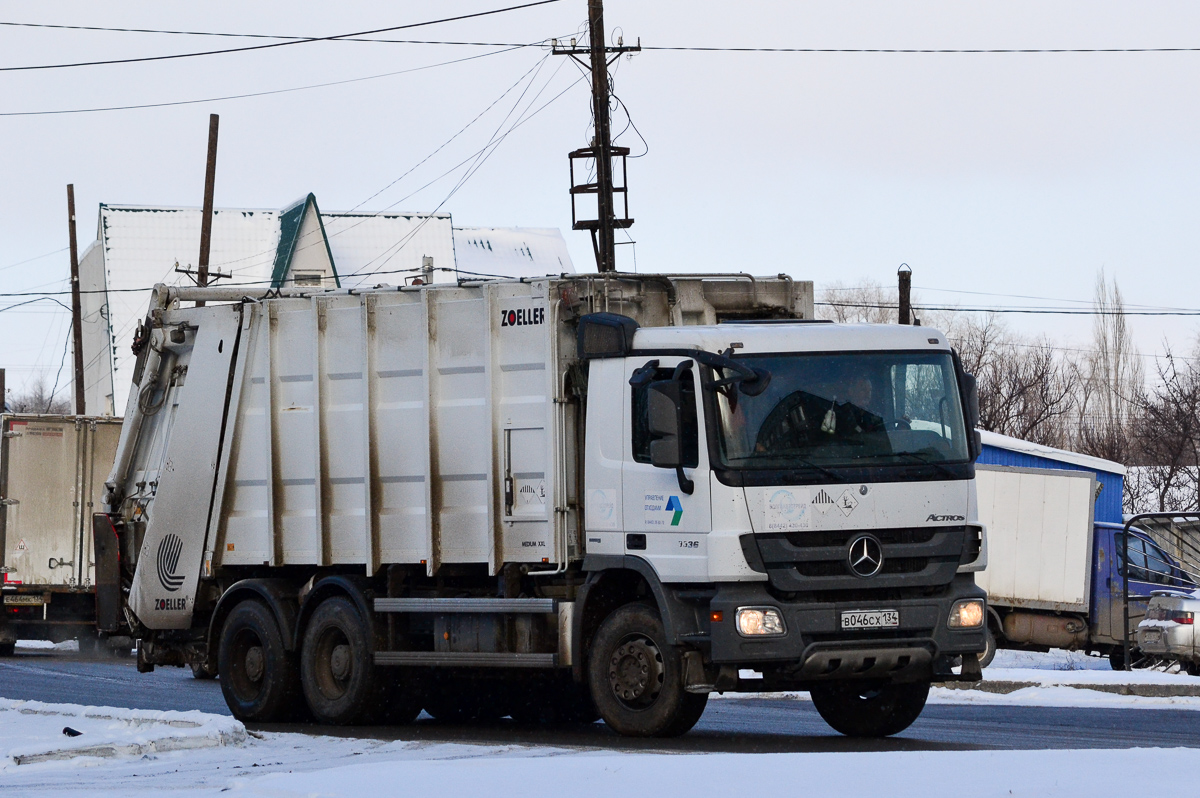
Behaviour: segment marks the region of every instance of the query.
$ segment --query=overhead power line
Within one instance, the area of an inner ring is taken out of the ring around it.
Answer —
[[[279,48],[317,42],[334,41],[352,37],[362,37],[399,30],[409,29],[494,15],[558,2],[562,0],[536,0],[532,2],[503,8],[408,24],[322,37],[283,40],[270,43],[212,50],[132,58],[51,64],[0,67],[0,72],[24,71],[71,68],[91,66],[138,63],[182,59]]]
[[[1152,53],[1175,53],[1200,52],[1200,47],[1040,48],[819,48],[763,47],[677,46],[646,46],[642,50],[697,52],[769,53],[856,54],[1028,54]],[[0,26],[49,29],[216,37],[288,40],[297,42],[312,41],[325,41],[472,46],[501,46],[530,47],[538,44],[491,42],[407,40],[364,38],[366,34],[331,37],[315,37],[275,34],[92,26],[0,21]]]
[[[841,54],[1088,54],[1111,53],[1185,53],[1200,52],[1200,47],[1103,48],[801,48],[654,46],[643,45],[642,49],[648,51],[682,51],[705,52],[758,53]]]
[[[1107,316],[1200,316],[1200,310],[1192,309],[1166,310],[1130,310],[1114,311],[1098,310],[1038,308],[1022,308],[1014,307],[1002,308],[943,306],[923,304],[913,304],[914,310],[925,310],[957,312],[1007,313],[1062,315]],[[893,304],[845,303],[829,302],[815,302],[816,305],[832,307],[885,309],[895,309],[899,306]]]
[[[110,27],[0,21],[0,27],[16,27],[107,32],[137,33],[234,38],[243,38],[303,41],[329,41],[371,43],[503,47],[540,47],[541,43],[488,42],[466,41],[384,39],[349,36],[327,39],[321,37],[211,31],[193,31],[179,30]]]
[[[115,106],[11,112],[0,112],[0,117],[74,114],[132,110],[188,105],[251,98],[296,92],[373,80],[460,63],[512,51],[519,48],[509,47],[503,49],[436,63],[391,72],[288,88],[214,97],[185,100]]]

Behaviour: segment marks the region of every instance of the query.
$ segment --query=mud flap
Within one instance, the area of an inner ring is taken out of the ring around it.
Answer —
[[[102,632],[113,633],[120,629],[122,618],[122,604],[119,541],[118,535],[110,517],[104,513],[95,513],[92,522],[95,569],[95,608],[97,629]]]

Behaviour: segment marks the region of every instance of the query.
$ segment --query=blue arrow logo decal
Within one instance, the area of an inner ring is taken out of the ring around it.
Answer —
[[[671,495],[666,506],[666,510],[674,513],[670,526],[677,526],[680,522],[683,510],[680,500],[678,496]]]

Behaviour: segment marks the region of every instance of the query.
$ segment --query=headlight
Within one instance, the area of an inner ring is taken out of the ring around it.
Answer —
[[[953,628],[975,628],[983,625],[984,619],[984,601],[979,599],[957,601],[952,608],[948,620],[948,627]]]
[[[746,607],[737,609],[736,618],[736,625],[739,633],[744,636],[759,636],[782,635],[786,633],[786,628],[780,612],[776,608],[762,607]]]

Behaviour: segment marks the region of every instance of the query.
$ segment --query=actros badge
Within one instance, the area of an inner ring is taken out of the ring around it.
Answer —
[[[176,573],[183,545],[182,539],[174,534],[167,534],[161,541],[158,548],[156,560],[157,574],[161,584],[168,592],[177,592],[184,582],[184,577]]]

